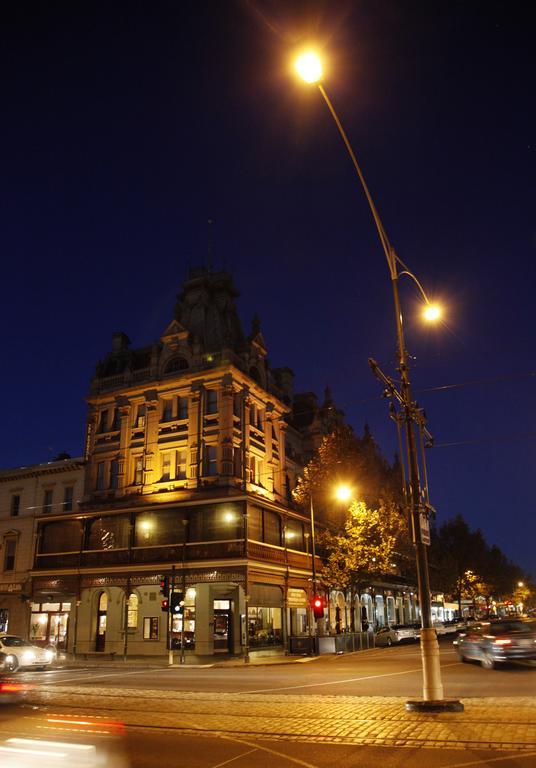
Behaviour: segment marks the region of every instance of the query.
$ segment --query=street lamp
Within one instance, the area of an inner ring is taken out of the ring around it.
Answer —
[[[417,577],[421,608],[421,651],[423,675],[423,699],[408,701],[405,708],[412,710],[428,711],[463,710],[463,705],[458,701],[444,699],[440,668],[439,649],[436,632],[432,625],[431,602],[426,544],[423,540],[422,527],[426,522],[427,509],[423,502],[427,502],[426,472],[423,464],[425,488],[421,489],[415,427],[417,422],[422,437],[423,422],[421,413],[412,399],[409,375],[408,356],[406,348],[398,286],[399,277],[406,275],[413,279],[425,301],[426,320],[437,321],[440,315],[439,307],[431,303],[417,278],[398,256],[390,243],[354,152],[340,120],[321,81],[323,71],[319,57],[312,51],[307,51],[299,56],[296,62],[296,71],[306,82],[317,86],[336,124],[357,173],[372,214],[389,269],[393,293],[397,341],[399,384],[398,391],[391,379],[382,374],[374,360],[368,360],[374,372],[386,385],[391,396],[396,397],[400,405],[405,431],[408,461],[409,491],[413,539],[415,548]]]

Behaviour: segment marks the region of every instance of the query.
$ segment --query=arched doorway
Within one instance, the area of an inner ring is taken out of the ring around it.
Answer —
[[[99,596],[98,600],[97,617],[97,628],[95,650],[98,651],[105,651],[105,646],[107,615],[108,597],[106,593],[102,592]]]

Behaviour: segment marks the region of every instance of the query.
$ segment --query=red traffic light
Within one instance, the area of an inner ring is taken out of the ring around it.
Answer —
[[[168,612],[169,610],[169,600],[167,599],[163,599],[161,602],[161,610],[165,612]]]
[[[313,597],[311,603],[315,619],[323,618],[324,614],[325,601],[323,597],[318,595]]]

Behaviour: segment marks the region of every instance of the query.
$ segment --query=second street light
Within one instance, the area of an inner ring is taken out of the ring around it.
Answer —
[[[420,438],[425,430],[422,413],[412,398],[409,375],[408,355],[406,349],[398,284],[399,277],[406,274],[415,282],[425,302],[424,317],[431,322],[440,318],[440,308],[430,302],[420,282],[399,257],[390,243],[354,152],[340,120],[322,83],[323,74],[321,61],[313,51],[307,51],[296,60],[296,71],[305,82],[317,86],[336,124],[360,181],[373,217],[381,244],[387,261],[392,286],[396,329],[399,384],[398,390],[391,378],[382,373],[373,359],[369,361],[376,376],[385,384],[388,395],[397,401],[400,408],[400,419],[404,427],[407,451],[408,487],[404,484],[404,494],[409,508],[415,552],[418,589],[421,608],[421,652],[423,676],[423,699],[407,701],[407,709],[427,711],[464,710],[460,701],[444,698],[441,677],[438,642],[436,632],[432,624],[430,591],[427,554],[428,494],[423,451],[421,467],[425,487],[421,487],[417,449],[418,441],[415,430],[418,426]]]

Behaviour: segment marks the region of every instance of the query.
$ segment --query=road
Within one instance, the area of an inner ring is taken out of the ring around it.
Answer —
[[[0,742],[13,735],[29,739],[44,735],[60,744],[74,738],[111,745],[115,756],[106,763],[107,768],[170,768],[186,766],[196,768],[250,768],[303,766],[313,768],[336,765],[341,768],[402,767],[419,763],[425,768],[462,768],[492,766],[503,768],[530,768],[536,764],[536,667],[515,667],[490,671],[458,661],[449,641],[441,641],[441,663],[446,695],[463,698],[466,712],[426,716],[404,712],[404,699],[422,693],[419,646],[403,646],[343,656],[324,657],[302,663],[263,666],[251,665],[198,669],[189,667],[152,669],[128,667],[70,668],[16,675],[18,680],[37,685],[29,694],[37,709],[5,709],[0,714]],[[2,759],[2,768],[11,768],[11,764]],[[125,732],[113,723],[125,723]]]
[[[369,696],[420,696],[422,692],[421,659],[419,645],[414,644],[338,656],[325,656],[302,663],[263,666],[251,665],[197,669],[189,667],[151,669],[115,668],[85,669],[65,669],[19,674],[19,678],[38,684],[76,686],[91,686],[97,683],[99,687],[146,688],[197,692],[260,693]],[[446,696],[452,697],[521,696],[533,696],[536,691],[536,667],[510,665],[505,669],[485,670],[477,664],[461,664],[449,639],[442,639],[440,643],[442,677]]]

